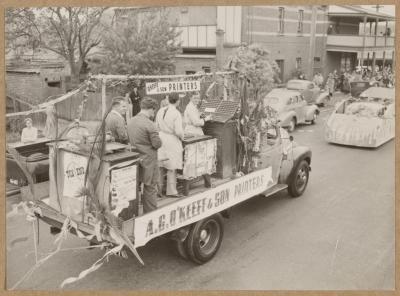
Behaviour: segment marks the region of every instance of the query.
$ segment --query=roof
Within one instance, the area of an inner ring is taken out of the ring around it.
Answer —
[[[379,98],[395,100],[395,90],[394,88],[378,87],[371,87],[361,93],[360,97]]]
[[[329,8],[328,15],[331,16],[366,16],[372,18],[378,18],[388,20],[395,20],[395,17],[391,15],[385,13],[379,12],[375,12],[371,10],[363,8],[359,6],[343,5],[330,5]]]

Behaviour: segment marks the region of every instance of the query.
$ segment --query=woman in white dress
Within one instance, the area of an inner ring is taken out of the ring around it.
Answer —
[[[33,142],[37,140],[38,134],[37,128],[33,127],[33,123],[31,118],[26,118],[25,121],[26,128],[23,128],[21,136],[21,142],[25,143],[28,142]]]
[[[160,160],[161,174],[161,188],[162,184],[163,169],[167,169],[167,178],[166,195],[172,197],[180,197],[176,188],[176,169],[182,169],[183,163],[183,151],[182,140],[184,139],[183,122],[181,114],[176,108],[179,103],[179,96],[169,96],[169,105],[160,109],[157,114],[156,119],[156,124],[159,130],[159,134],[163,145],[158,149],[158,159]]]
[[[200,94],[197,93],[191,96],[190,102],[187,105],[184,114],[184,121],[185,127],[184,131],[185,135],[192,135],[196,136],[200,135],[204,135],[202,128],[207,120],[209,120],[209,118],[210,117],[202,118],[200,113],[198,109],[198,105],[200,101]]]

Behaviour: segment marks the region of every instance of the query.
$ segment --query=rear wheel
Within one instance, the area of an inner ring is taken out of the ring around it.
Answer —
[[[179,256],[184,259],[188,259],[188,255],[186,250],[186,246],[185,245],[186,241],[174,241],[176,251]]]
[[[301,196],[304,192],[307,186],[309,178],[309,165],[307,161],[306,160],[302,160],[298,165],[296,168],[288,186],[288,190],[289,194],[293,197],[297,197]]]
[[[220,213],[212,216],[199,221],[193,225],[190,231],[186,240],[186,249],[189,259],[198,264],[203,264],[207,262],[212,259],[217,252],[221,244],[223,236],[223,219]]]
[[[288,132],[293,132],[295,129],[296,123],[296,119],[294,116],[289,123],[288,130]]]

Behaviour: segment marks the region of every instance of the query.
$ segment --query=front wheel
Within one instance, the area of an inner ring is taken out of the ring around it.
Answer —
[[[307,186],[309,178],[309,170],[310,170],[308,162],[306,160],[302,160],[295,169],[293,177],[290,179],[290,183],[288,185],[288,190],[289,194],[293,197],[297,197],[301,196],[304,192]]]
[[[223,236],[223,219],[220,213],[212,216],[199,221],[193,225],[190,231],[186,240],[186,249],[188,257],[194,262],[198,264],[203,264],[211,260],[217,252],[221,244]]]

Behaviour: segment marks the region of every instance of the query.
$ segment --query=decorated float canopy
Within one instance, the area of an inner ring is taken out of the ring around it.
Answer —
[[[391,101],[394,101],[395,99],[395,90],[394,88],[376,87],[372,87],[370,88],[369,88],[360,94],[360,97],[363,98],[372,98],[387,99]]]

